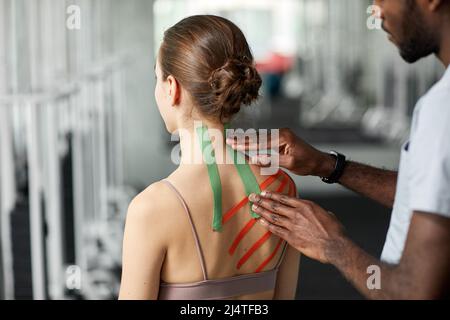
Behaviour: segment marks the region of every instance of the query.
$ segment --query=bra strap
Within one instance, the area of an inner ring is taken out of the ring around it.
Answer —
[[[283,260],[286,253],[288,244],[287,241],[284,241],[285,243],[283,247],[283,250],[281,254],[278,262],[277,263],[275,268],[278,269],[280,266]]]
[[[206,264],[205,263],[203,252],[201,248],[201,247],[198,235],[189,209],[184,199],[180,193],[175,187],[172,183],[165,179],[161,181],[165,182],[168,185],[171,190],[173,190],[176,195],[180,201],[188,217],[191,227],[195,242],[199,258],[204,279],[205,280],[207,280]]]

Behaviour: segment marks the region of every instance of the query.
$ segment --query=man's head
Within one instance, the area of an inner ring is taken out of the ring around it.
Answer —
[[[399,48],[400,54],[405,61],[412,63],[431,54],[439,54],[441,39],[443,32],[444,21],[450,17],[450,0],[377,0],[373,2],[381,8],[381,18],[383,21],[383,28],[389,35],[389,39]]]

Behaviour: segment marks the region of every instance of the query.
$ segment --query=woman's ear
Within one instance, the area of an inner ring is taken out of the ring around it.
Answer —
[[[170,74],[167,78],[168,86],[168,97],[167,97],[171,106],[174,106],[179,104],[180,103],[181,91],[181,87],[177,80],[171,75]]]

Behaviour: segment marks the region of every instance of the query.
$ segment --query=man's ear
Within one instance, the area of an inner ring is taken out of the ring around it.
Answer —
[[[178,81],[171,75],[169,75],[167,79],[168,85],[168,92],[167,92],[170,105],[173,106],[178,105],[180,101],[181,93],[181,87]]]

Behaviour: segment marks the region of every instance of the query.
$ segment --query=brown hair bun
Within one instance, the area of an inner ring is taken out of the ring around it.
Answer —
[[[248,106],[258,99],[259,95],[259,90],[261,86],[262,82],[261,78],[253,64],[246,61],[248,59],[240,59],[232,58],[227,61],[224,66],[213,71],[209,79],[212,90],[212,94],[216,100],[215,104],[223,109],[222,114],[222,118],[229,118],[240,111],[242,105]]]

